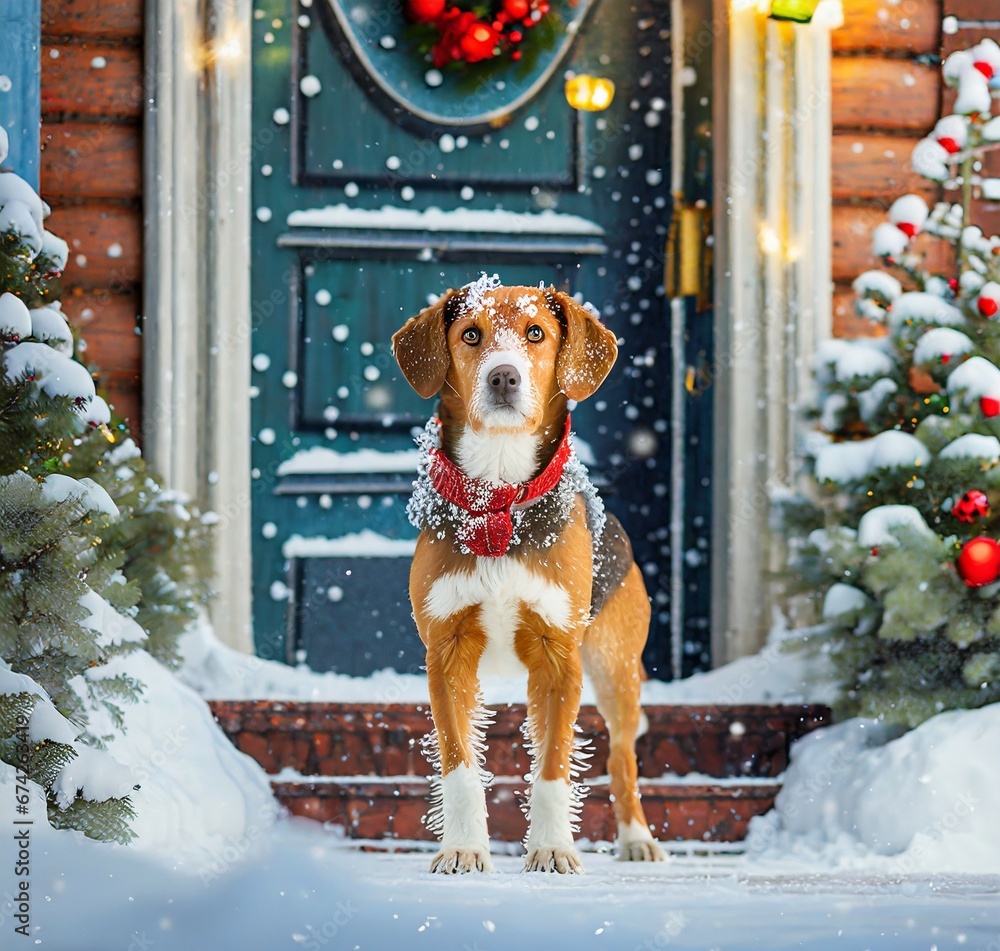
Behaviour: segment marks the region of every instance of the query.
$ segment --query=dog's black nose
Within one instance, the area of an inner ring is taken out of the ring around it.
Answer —
[[[505,398],[517,392],[520,382],[520,376],[516,368],[511,365],[500,365],[492,370],[487,377],[491,391],[496,395]]]

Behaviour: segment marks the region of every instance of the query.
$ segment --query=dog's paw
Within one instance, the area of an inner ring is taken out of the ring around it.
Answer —
[[[443,847],[433,859],[430,868],[430,873],[455,874],[477,871],[482,872],[492,872],[494,868],[488,849],[474,846]]]
[[[666,860],[666,856],[658,842],[651,838],[619,842],[617,861],[646,862],[661,862]]]
[[[617,840],[617,857],[619,861],[650,862],[656,862],[665,861],[666,857],[658,842],[654,839],[648,826],[643,822],[633,820],[628,823],[619,822]]]
[[[558,847],[552,848],[536,847],[529,850],[525,859],[524,871],[533,871],[583,874],[585,870],[575,847]]]

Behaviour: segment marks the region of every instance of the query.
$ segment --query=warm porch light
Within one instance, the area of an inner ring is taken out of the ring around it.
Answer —
[[[609,107],[613,99],[615,88],[614,83],[609,79],[582,74],[565,81],[565,96],[570,106],[575,109],[589,111],[600,111]]]
[[[814,17],[820,0],[772,0],[769,16],[773,19],[801,23],[809,23]]]

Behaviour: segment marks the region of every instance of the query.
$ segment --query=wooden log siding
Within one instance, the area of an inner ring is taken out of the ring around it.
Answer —
[[[877,332],[877,328],[856,316],[850,284],[860,271],[878,264],[870,255],[871,228],[885,219],[885,210],[898,195],[914,190],[933,202],[938,189],[911,171],[909,157],[915,143],[932,128],[940,113],[941,87],[939,68],[926,58],[940,51],[942,0],[909,0],[894,4],[878,0],[843,0],[845,25],[832,33],[832,108],[833,276],[834,280],[833,323],[835,336],[852,336]]]
[[[140,426],[142,348],[139,333],[142,275],[142,226],[143,0],[42,0],[42,115],[40,192],[54,210],[47,227],[70,243],[70,255],[64,279],[63,309],[86,343],[80,359],[100,371],[98,387],[139,436]]]

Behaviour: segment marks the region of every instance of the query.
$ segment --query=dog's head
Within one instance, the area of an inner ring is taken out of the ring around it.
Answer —
[[[409,320],[393,337],[393,352],[407,381],[425,399],[440,392],[443,404],[461,407],[462,414],[475,431],[534,432],[541,427],[552,404],[562,396],[579,402],[594,393],[609,373],[617,357],[617,338],[589,311],[566,293],[547,288],[490,286],[480,282],[458,290],[450,290],[435,303]]]

